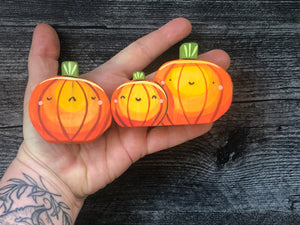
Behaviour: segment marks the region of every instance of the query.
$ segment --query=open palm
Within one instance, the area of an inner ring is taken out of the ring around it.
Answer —
[[[114,123],[100,138],[92,142],[83,144],[58,144],[48,143],[42,139],[31,124],[28,114],[28,103],[31,93],[37,84],[43,80],[56,75],[58,71],[58,59],[60,50],[58,37],[54,29],[48,25],[42,24],[36,27],[33,36],[32,44],[28,60],[29,78],[24,101],[24,140],[17,157],[23,162],[25,157],[30,158],[46,168],[53,173],[70,188],[74,195],[78,197],[84,197],[95,192],[119,176],[134,162],[147,154],[171,147],[203,134],[211,128],[212,124],[197,125],[147,128],[121,128]],[[130,79],[134,71],[143,70],[149,63],[166,50],[188,35],[191,30],[191,25],[186,19],[178,18],[168,23],[159,29],[137,40],[107,62],[94,70],[81,76],[99,84],[105,91],[109,97],[118,86]],[[221,50],[214,50],[199,56],[199,59],[210,61],[220,65],[225,69],[229,66],[230,60],[227,54]],[[153,74],[148,76],[148,80],[152,78]]]

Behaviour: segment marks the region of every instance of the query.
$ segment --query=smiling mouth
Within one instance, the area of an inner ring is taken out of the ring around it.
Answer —
[[[136,101],[141,101],[141,98],[136,98],[135,97]]]
[[[194,82],[189,82],[190,85],[194,85],[196,83]]]
[[[76,101],[76,98],[73,96],[69,98],[68,101],[70,102],[73,101],[71,100]]]

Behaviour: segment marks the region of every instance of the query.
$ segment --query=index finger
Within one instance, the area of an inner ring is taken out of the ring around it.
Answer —
[[[100,81],[98,75],[100,73],[104,75],[109,71],[108,75],[109,74],[114,73],[112,74],[117,75],[121,78],[131,78],[133,72],[136,71],[142,70],[156,58],[164,52],[169,48],[187,36],[191,31],[191,26],[190,22],[186,19],[182,18],[178,18],[169,22],[160,28],[141,38],[131,44],[116,55],[107,62],[101,66],[92,71],[88,75],[90,79],[96,81]]]

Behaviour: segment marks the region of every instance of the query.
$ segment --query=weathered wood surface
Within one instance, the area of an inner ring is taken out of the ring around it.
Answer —
[[[61,39],[61,60],[74,60],[79,62],[81,73],[85,73],[106,61],[133,41],[159,27],[173,18],[181,16],[188,18],[192,22],[193,30],[187,41],[198,41],[202,52],[215,48],[222,48],[230,54],[232,61],[229,71],[234,85],[234,97],[232,106],[228,113],[219,120],[208,134],[168,150],[148,156],[137,162],[124,174],[114,182],[87,199],[76,224],[256,224],[300,224],[300,69],[299,65],[300,35],[299,17],[300,13],[299,1],[127,1],[80,1],[2,1],[0,5],[0,171],[0,178],[13,158],[22,140],[22,102],[27,79],[27,58],[34,26],[39,23],[47,23],[53,25],[57,30]],[[147,68],[148,72],[153,71],[165,61],[177,58],[178,44],[161,56]]]

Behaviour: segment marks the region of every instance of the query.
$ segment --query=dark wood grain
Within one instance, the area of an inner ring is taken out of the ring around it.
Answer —
[[[295,1],[217,1],[210,0],[202,1],[189,0],[165,1],[150,0],[142,1],[115,1],[111,0],[105,1],[97,1],[93,0],[87,1],[56,1],[46,0],[44,1],[34,0],[29,2],[25,1],[18,1],[18,4],[14,1],[5,1],[1,7],[1,23],[10,26],[22,25],[27,26],[33,25],[42,20],[52,24],[63,26],[93,26],[118,29],[123,28],[152,27],[156,27],[175,17],[186,16],[195,24],[213,24],[217,27],[224,25],[248,25],[252,24],[263,25],[276,24],[297,23],[299,19],[299,2]]]
[[[22,140],[22,117],[23,97],[27,80],[27,60],[33,29],[37,23],[49,23],[55,27],[61,39],[61,60],[74,60],[79,62],[81,73],[85,73],[106,61],[133,41],[159,27],[173,18],[182,16],[191,20],[193,27],[192,34],[183,41],[197,41],[200,45],[200,51],[204,52],[216,48],[222,48],[230,54],[232,61],[229,69],[234,85],[234,95],[232,107],[215,125],[211,131],[205,135],[168,150],[145,157],[133,165],[130,169],[114,182],[88,198],[75,224],[248,224],[300,224],[300,69],[299,65],[300,35],[299,19],[300,11],[299,1],[148,1],[2,1],[0,7],[0,143],[0,178],[15,155]],[[178,43],[146,68],[147,72],[155,71],[162,63],[178,57]]]

